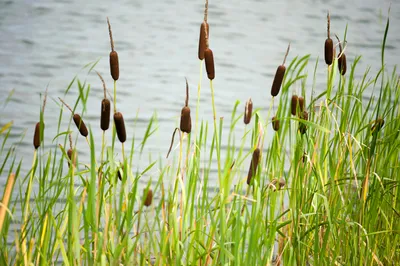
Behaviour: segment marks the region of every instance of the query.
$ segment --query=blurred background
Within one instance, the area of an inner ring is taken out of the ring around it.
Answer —
[[[104,90],[95,72],[88,74],[88,69],[81,70],[86,64],[100,60],[94,69],[101,73],[106,81],[108,89],[112,92],[113,82],[109,72],[108,58],[110,46],[106,17],[108,16],[112,25],[115,48],[119,55],[120,75],[117,85],[117,109],[123,113],[127,127],[126,153],[130,152],[131,138],[135,135],[137,147],[142,139],[150,118],[156,111],[158,130],[146,146],[143,156],[134,161],[137,168],[148,165],[150,154],[153,159],[165,158],[170,142],[172,131],[179,123],[180,111],[184,104],[186,76],[190,86],[190,104],[194,120],[200,62],[197,57],[199,30],[204,14],[204,1],[162,0],[87,1],[73,0],[20,0],[12,1],[0,0],[0,128],[9,121],[14,121],[13,130],[7,145],[16,145],[17,158],[24,159],[22,175],[26,175],[30,167],[33,153],[32,137],[35,124],[39,119],[41,96],[48,85],[48,98],[44,118],[46,126],[45,145],[49,148],[58,144],[52,141],[56,134],[60,107],[57,97],[63,98],[72,106],[78,96],[78,87],[74,84],[67,95],[63,94],[74,76],[92,85],[84,119],[93,130],[99,153],[101,137],[99,124],[100,106]],[[396,1],[384,0],[289,0],[273,1],[251,0],[210,0],[208,20],[210,27],[210,46],[214,53],[216,76],[214,83],[217,111],[217,116],[225,118],[224,127],[229,127],[231,113],[236,100],[240,101],[238,111],[242,113],[246,99],[252,97],[255,108],[260,108],[265,118],[271,101],[270,89],[277,66],[282,63],[287,46],[290,41],[291,48],[287,61],[287,65],[297,56],[311,55],[307,70],[309,74],[307,83],[311,90],[313,72],[318,58],[319,64],[316,79],[316,90],[326,87],[326,69],[323,57],[323,50],[326,37],[326,14],[330,10],[332,40],[335,33],[343,39],[345,29],[348,24],[346,54],[349,74],[350,67],[356,56],[363,55],[356,72],[357,77],[363,75],[367,67],[371,67],[371,77],[375,75],[380,67],[381,46],[389,7],[392,1],[390,16],[391,21],[386,50],[386,63],[390,73],[400,58],[400,6]],[[200,118],[209,122],[212,129],[212,109],[209,83],[203,65],[203,73],[200,110]],[[87,162],[88,147],[72,124],[74,141],[77,137],[81,162]],[[70,117],[69,112],[64,108],[61,129],[66,130]],[[290,87],[293,92],[301,93],[301,82]],[[242,135],[244,125],[240,123],[238,139]],[[4,185],[7,176],[0,176],[0,185]],[[11,92],[13,95],[5,108],[4,103]],[[135,128],[133,123],[137,114],[138,120]],[[78,114],[82,111],[82,104],[77,109]],[[269,146],[267,137],[264,147]]]

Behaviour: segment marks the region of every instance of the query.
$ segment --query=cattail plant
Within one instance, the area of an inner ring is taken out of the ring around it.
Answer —
[[[271,91],[271,95],[274,97],[278,95],[280,90],[283,79],[285,74],[286,68],[284,65],[288,54],[290,49],[290,43],[289,43],[282,65],[278,66],[274,79],[272,84]]]
[[[69,159],[69,161],[71,161],[73,166],[77,165],[76,164],[76,157],[75,153],[73,149],[72,142],[72,137],[70,133],[69,135],[69,139],[70,147],[67,152],[67,155]],[[68,162],[68,167],[70,167],[70,162]]]
[[[153,197],[153,193],[151,189],[149,188],[148,190],[144,189],[144,193],[142,194],[144,194],[143,199],[144,197],[144,206],[149,207],[151,205]]]
[[[207,75],[210,80],[212,80],[216,77],[215,76],[214,59],[212,50],[211,49],[207,47],[205,50],[204,54],[205,56],[205,60]]]
[[[125,125],[122,113],[118,112],[114,113],[114,121],[118,138],[122,144],[123,143],[126,141],[126,134]]]
[[[345,56],[344,51],[344,50],[340,41],[337,35],[335,35],[338,41],[339,48],[340,52],[338,58],[338,66],[340,74],[344,76],[346,72],[347,68],[346,54]]]
[[[249,100],[246,102],[244,114],[244,124],[246,124],[246,125],[250,123],[252,115],[253,103],[250,97]]]
[[[252,155],[252,158],[248,173],[247,178],[247,184],[250,185],[253,177],[256,173],[260,158],[260,149],[257,147],[254,151]]]
[[[252,181],[253,176],[255,176],[257,171],[258,166],[260,161],[261,151],[261,138],[263,134],[261,123],[260,122],[258,126],[259,128],[259,135],[256,149],[253,152],[251,161],[247,177],[247,184],[250,185]]]
[[[325,42],[325,51],[324,49],[325,55],[325,61],[327,65],[331,65],[333,61],[333,41],[330,37],[330,15],[328,11],[327,18],[327,38]]]
[[[33,144],[36,151],[40,146],[41,142],[41,122],[37,122],[35,126],[33,141]],[[46,88],[46,89],[43,102],[42,110],[42,114],[44,113],[47,97],[47,92],[48,88]],[[42,122],[43,126],[43,131],[44,129],[44,122]]]
[[[279,131],[280,126],[280,122],[278,118],[275,116],[273,117],[272,118],[272,126],[274,131]]]
[[[111,26],[108,18],[107,16],[107,20],[109,32],[111,47],[111,51],[109,56],[110,66],[110,70],[112,78],[116,81],[119,79],[119,67],[118,54],[114,49],[114,44],[113,40]]]
[[[100,74],[96,71],[97,74],[101,80],[103,85],[104,94],[104,98],[101,103],[101,111],[100,126],[103,131],[105,131],[109,128],[110,118],[110,102],[107,98],[107,94],[106,93],[107,91],[106,86],[104,80]]]
[[[295,116],[297,112],[297,108],[299,101],[299,99],[297,95],[293,95],[291,99],[291,114]]]
[[[304,103],[305,105],[304,101],[305,102],[304,98],[300,96],[299,98],[298,96],[298,100],[299,108],[300,112],[303,112],[304,110]]]
[[[40,146],[41,141],[40,138],[40,122],[37,122],[35,128],[33,140],[33,144],[35,149],[38,149]]]
[[[207,21],[208,11],[208,0],[206,0],[205,6],[204,19],[205,20],[201,23],[200,30],[199,42],[198,53],[198,57],[201,61],[202,60],[205,58],[205,50],[207,47],[207,40],[209,36],[209,25]]]
[[[180,130],[189,134],[191,131],[191,122],[190,109],[188,105],[189,97],[189,87],[187,79],[186,80],[186,94],[185,105],[182,109],[181,111]]]
[[[301,122],[299,124],[299,130],[302,135],[306,133],[307,129],[307,125]],[[308,113],[307,111],[303,111],[300,116],[300,118],[304,120],[308,120]]]
[[[68,105],[59,97],[59,100],[70,110],[73,115],[73,119],[75,124],[77,127],[79,131],[82,136],[87,137],[88,135],[88,130],[84,122],[79,114],[74,114],[74,113],[70,106]]]

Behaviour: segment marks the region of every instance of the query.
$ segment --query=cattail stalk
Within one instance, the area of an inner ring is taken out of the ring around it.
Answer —
[[[105,131],[109,128],[110,118],[110,102],[107,98],[107,91],[106,87],[105,82],[101,75],[96,71],[97,74],[101,80],[103,85],[104,95],[104,97],[101,103],[101,113],[100,126],[103,131]]]
[[[113,40],[111,26],[108,18],[107,16],[107,21],[108,25],[110,40],[111,47],[111,51],[109,56],[110,66],[110,70],[112,78],[116,81],[119,79],[119,65],[118,54],[114,49],[114,42]]]
[[[79,114],[74,114],[74,113],[70,106],[67,104],[59,97],[59,100],[70,110],[73,115],[73,118],[74,122],[78,129],[81,135],[85,137],[85,139],[88,135],[88,131],[86,126],[84,122]]]
[[[39,121],[40,122],[36,123],[34,132],[33,143],[35,150],[37,150],[40,146],[42,139],[43,135],[44,134],[40,133],[44,131],[44,122],[42,122],[43,128],[43,130],[41,130],[41,122]],[[44,97],[43,104],[42,108],[41,113],[44,114],[45,107],[47,99],[48,86],[46,89]]]
[[[284,59],[282,65],[278,66],[273,82],[271,89],[271,95],[274,97],[278,95],[280,90],[285,73],[286,70],[285,63],[287,57],[290,49],[290,43],[289,43]]]
[[[180,130],[189,134],[191,131],[191,122],[190,109],[188,105],[189,97],[189,87],[187,79],[186,80],[186,94],[185,105],[182,109],[181,111]]]
[[[325,48],[324,52],[325,57],[325,61],[328,66],[332,64],[333,58],[333,42],[331,38],[330,37],[330,15],[328,11],[327,18],[327,38],[325,42]]]

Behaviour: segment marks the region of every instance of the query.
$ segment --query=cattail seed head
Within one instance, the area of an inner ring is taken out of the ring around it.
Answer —
[[[126,141],[126,133],[124,121],[122,113],[118,112],[117,111],[114,115],[114,120],[117,134],[118,138],[122,144],[123,143]]]
[[[246,125],[250,123],[252,115],[253,104],[251,98],[248,98],[250,99],[246,102],[244,116],[244,124],[246,124]]]
[[[384,123],[384,119],[380,118],[378,118],[375,122],[371,129],[372,133],[375,133],[379,132],[384,125],[385,121]]]
[[[191,131],[191,123],[190,108],[187,106],[186,106],[182,108],[181,115],[180,126],[180,130],[189,134]]]
[[[40,122],[36,123],[34,134],[33,141],[34,148],[37,149],[39,148],[41,143],[40,128]]]
[[[340,74],[344,76],[346,72],[347,68],[347,62],[346,57],[343,50],[342,43],[340,41],[339,37],[336,35],[335,35],[339,43],[339,49],[340,51],[338,59],[338,66]]]
[[[110,101],[107,99],[103,99],[101,103],[101,118],[100,125],[102,130],[105,131],[109,128],[110,118]]]
[[[325,42],[325,61],[327,65],[331,65],[333,61],[333,42],[331,38],[327,38]]]
[[[79,114],[74,114],[73,117],[73,119],[79,131],[82,136],[87,137],[88,135],[88,131],[86,126],[84,122],[80,116]]]
[[[150,189],[147,190],[147,192],[146,194],[146,189],[144,189],[144,206],[148,207],[150,206],[152,202],[153,194],[152,190]]]
[[[280,122],[279,119],[274,116],[273,118],[272,116],[272,126],[274,131],[279,131],[280,126]]]
[[[338,67],[341,74],[342,75],[344,76],[347,70],[347,64],[346,55],[343,53],[341,53],[341,55],[338,59]]]
[[[205,21],[204,20],[201,24],[200,29],[199,43],[198,54],[198,58],[201,60],[203,60],[205,56],[204,53],[207,46],[207,40],[209,36],[209,24]],[[206,35],[206,31],[207,33],[207,38]]]
[[[295,116],[297,112],[297,107],[299,99],[297,95],[293,95],[291,101],[291,114]]]
[[[70,148],[69,150],[68,148],[67,154],[69,159],[73,164],[74,167],[76,164],[76,157],[74,153],[72,148]],[[70,167],[70,162],[68,162],[68,167]]]
[[[273,97],[277,96],[280,90],[282,82],[284,77],[285,71],[286,69],[284,65],[279,65],[277,69],[273,82],[271,89],[271,94]]]
[[[250,185],[252,180],[252,178],[256,173],[259,162],[260,156],[260,149],[258,148],[256,148],[253,153],[251,162],[250,167],[248,173],[247,180],[247,184]]]
[[[110,70],[112,78],[116,81],[119,79],[119,66],[118,53],[115,51],[111,51],[109,56],[110,66]]]
[[[205,60],[206,69],[208,78],[211,80],[212,80],[216,77],[215,76],[214,59],[212,50],[208,48],[206,48],[204,52]]]
[[[298,96],[298,101],[300,113],[301,112],[305,111],[304,110],[304,98],[300,96],[299,98]]]

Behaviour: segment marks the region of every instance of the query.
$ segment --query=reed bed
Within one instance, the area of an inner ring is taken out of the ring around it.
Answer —
[[[139,145],[136,137],[127,136],[126,129],[135,131],[131,120],[125,124],[121,113],[116,111],[116,97],[114,97],[114,122],[112,131],[108,131],[110,102],[101,105],[100,127],[86,127],[82,120],[70,117],[65,118],[60,104],[59,124],[64,119],[73,120],[82,135],[87,136],[88,146],[78,147],[88,151],[89,157],[76,156],[78,149],[72,142],[73,130],[61,129],[51,143],[35,133],[32,166],[28,173],[22,173],[12,149],[0,148],[0,158],[6,158],[0,169],[0,174],[12,178],[6,189],[0,211],[0,265],[51,265],[59,263],[65,265],[395,265],[400,259],[400,86],[397,71],[385,69],[384,51],[390,22],[388,18],[382,45],[382,69],[375,76],[367,71],[360,80],[353,75],[361,57],[356,57],[349,65],[348,75],[344,78],[337,72],[341,51],[328,68],[316,64],[314,69],[324,67],[328,77],[326,88],[320,88],[319,96],[313,91],[310,99],[295,94],[295,85],[316,77],[306,73],[310,55],[294,57],[285,67],[279,86],[273,87],[271,101],[279,105],[273,117],[263,111],[267,103],[260,101],[254,108],[250,99],[246,105],[245,113],[237,112],[239,101],[235,103],[230,118],[218,119],[214,102],[214,61],[208,58],[208,27],[201,25],[199,55],[201,60],[201,40],[205,37],[204,59],[212,93],[213,131],[204,117],[196,127],[192,131],[189,107],[189,85],[181,117],[170,123],[181,126],[173,132],[181,130],[180,140],[173,150],[173,142],[166,158],[149,158],[148,165],[135,169],[134,155],[141,154],[152,137],[154,118],[149,121],[145,135]],[[65,92],[71,94],[70,86],[77,86],[79,93],[75,107],[86,109],[87,97],[92,97],[89,85],[74,79]],[[115,149],[116,135],[121,143],[131,143],[130,152],[120,160]],[[9,122],[0,129],[0,143],[5,147],[13,127]],[[116,95],[116,64],[110,53],[110,67]],[[93,130],[103,130],[103,141],[95,144]],[[10,194],[14,180],[19,184],[19,191]],[[379,97],[365,94],[369,90],[380,90]],[[105,133],[113,136],[111,143],[104,141]],[[45,119],[44,107],[40,115],[41,125]],[[35,125],[43,136],[45,128]],[[101,79],[103,86],[106,100],[106,82]],[[225,132],[224,123],[229,123],[229,130]],[[264,137],[271,132],[271,142]],[[236,128],[245,133],[237,136]],[[110,25],[111,46],[114,51]],[[96,149],[101,149],[101,155],[96,154]],[[210,189],[212,182],[217,189]],[[81,131],[84,124],[87,132]]]

